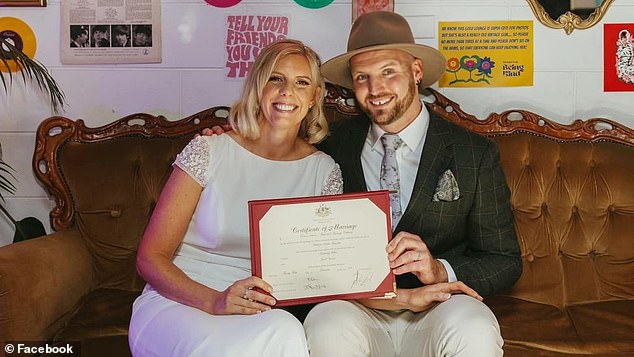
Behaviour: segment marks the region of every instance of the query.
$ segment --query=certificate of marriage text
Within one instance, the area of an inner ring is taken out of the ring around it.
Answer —
[[[312,303],[336,299],[355,299],[375,297],[389,298],[395,296],[395,279],[390,269],[385,248],[391,237],[389,193],[383,190],[362,193],[327,196],[249,201],[252,266],[253,274],[261,277],[273,286],[273,295],[278,301],[277,306]]]

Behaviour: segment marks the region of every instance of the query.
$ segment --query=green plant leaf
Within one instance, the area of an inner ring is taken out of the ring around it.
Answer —
[[[10,62],[14,64],[21,75],[22,79],[25,83],[31,82],[35,82],[40,90],[49,94],[51,107],[56,114],[65,106],[65,95],[46,67],[36,60],[30,58],[4,38],[0,37],[0,61],[4,69],[8,69]],[[4,89],[8,94],[9,85],[13,80],[13,75],[11,71],[6,72],[0,71],[0,76]],[[8,83],[4,74],[8,72]]]
[[[14,169],[8,164],[1,160],[0,161],[0,198],[4,202],[4,197],[2,194],[3,191],[7,193],[11,194],[15,193],[16,187],[13,183],[11,179],[15,180],[16,179],[13,173]]]
[[[11,64],[15,66],[25,84],[35,83],[39,89],[49,95],[51,107],[56,114],[63,109],[66,103],[64,94],[46,67],[38,61],[30,58],[3,37],[0,37],[0,67],[8,72],[0,71],[0,77],[5,93],[9,94],[10,85],[14,79],[14,74],[9,69]],[[3,193],[14,194],[17,189],[13,182],[16,181],[13,168],[0,159],[0,199],[4,201]]]

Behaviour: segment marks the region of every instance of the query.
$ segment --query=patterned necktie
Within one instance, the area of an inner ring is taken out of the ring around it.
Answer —
[[[390,202],[392,217],[392,229],[394,229],[400,220],[402,213],[400,201],[400,183],[398,170],[398,166],[396,158],[396,150],[401,147],[404,143],[400,137],[396,134],[388,134],[386,133],[380,138],[384,148],[384,155],[381,166],[380,179],[380,184],[382,189],[390,190]]]

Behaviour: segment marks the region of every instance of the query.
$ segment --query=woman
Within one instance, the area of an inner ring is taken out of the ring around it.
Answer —
[[[327,124],[322,111],[324,83],[319,71],[320,61],[317,54],[297,40],[281,40],[263,49],[253,65],[245,83],[242,97],[232,107],[229,118],[233,131],[217,136],[204,136],[194,139],[176,158],[173,171],[159,199],[138,250],[137,271],[149,283],[134,304],[129,336],[131,351],[136,356],[308,356],[304,330],[298,320],[284,310],[271,308],[275,303],[275,293],[266,281],[251,275],[247,200],[340,193],[342,189],[341,173],[337,164],[327,155],[312,146],[327,135]],[[269,292],[272,296],[259,292],[254,287]]]

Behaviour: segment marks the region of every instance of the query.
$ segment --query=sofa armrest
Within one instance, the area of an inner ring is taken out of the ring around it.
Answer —
[[[0,341],[23,340],[46,340],[51,338],[66,322],[75,310],[82,297],[89,291],[93,283],[93,260],[79,232],[73,229],[68,229],[38,238],[0,247]]]

